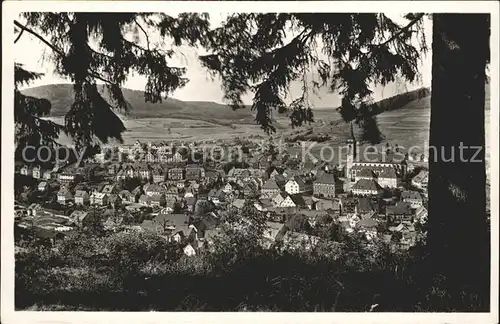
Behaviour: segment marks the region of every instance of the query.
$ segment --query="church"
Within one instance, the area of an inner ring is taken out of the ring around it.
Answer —
[[[388,147],[385,152],[364,152],[360,154],[360,147],[358,142],[353,140],[348,140],[347,145],[348,150],[346,159],[345,170],[344,169],[345,177],[351,183],[357,183],[362,180],[366,182],[365,180],[374,181],[382,188],[396,188],[398,184],[398,178],[402,178],[407,171],[407,166],[406,157],[401,153],[395,153]]]

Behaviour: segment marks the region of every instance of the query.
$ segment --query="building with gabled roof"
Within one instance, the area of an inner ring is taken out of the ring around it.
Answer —
[[[263,197],[264,198],[270,198],[274,196],[281,191],[280,188],[275,180],[271,178],[272,179],[268,179],[264,184],[261,189],[261,194]]]
[[[336,193],[336,187],[337,181],[333,173],[324,173],[323,175],[315,180],[313,184],[313,195],[319,197],[334,198]]]
[[[375,180],[362,179],[358,181],[351,187],[352,194],[362,196],[376,195],[380,194],[383,190],[380,186]]]
[[[423,201],[422,197],[420,193],[416,191],[412,191],[406,190],[401,193],[401,200],[404,202],[410,203],[410,204],[412,208],[417,208],[423,205]]]

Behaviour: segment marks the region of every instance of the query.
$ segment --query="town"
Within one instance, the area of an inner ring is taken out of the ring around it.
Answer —
[[[263,148],[247,138],[214,143],[222,150],[211,149],[211,157],[199,148],[211,143],[141,143],[138,139],[134,145],[117,145],[80,163],[68,163],[49,168],[18,163],[16,167],[16,202],[15,207],[16,249],[21,251],[28,240],[40,240],[54,247],[67,236],[82,229],[90,228],[113,232],[153,232],[181,246],[185,256],[193,256],[203,250],[209,250],[229,213],[239,214],[249,210],[265,218],[267,227],[261,244],[267,247],[279,242],[289,250],[297,246],[314,247],[319,241],[332,239],[321,235],[320,227],[335,223],[345,235],[360,234],[368,244],[381,240],[390,244],[393,249],[407,249],[425,239],[425,227],[427,216],[427,183],[428,173],[424,159],[406,154],[401,160],[394,159],[399,148],[387,144],[377,158],[364,161],[356,153],[357,141],[349,140],[346,144],[348,149],[345,163],[335,164],[309,158],[305,160],[292,150],[293,142],[278,146],[270,139]],[[238,152],[225,159],[221,158],[224,152],[235,146],[236,141],[240,144]]]

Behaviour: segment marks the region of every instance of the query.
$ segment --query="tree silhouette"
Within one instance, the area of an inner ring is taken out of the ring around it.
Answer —
[[[489,236],[486,220],[485,126],[485,98],[486,66],[490,59],[489,39],[490,35],[490,27],[489,14],[433,14],[433,47],[430,146],[437,148],[429,150],[429,218],[428,245],[434,256],[434,262],[442,266],[447,273],[464,275],[466,281],[489,280]],[[464,149],[462,158],[459,151],[462,145],[481,149]],[[453,151],[456,158],[447,162]],[[471,267],[461,267],[469,263]],[[461,270],[456,272],[458,265]]]
[[[153,43],[149,36],[150,31],[157,31],[175,47],[183,44],[196,45],[208,29],[208,16],[201,14],[181,14],[176,18],[160,13],[68,13],[32,12],[22,14],[14,23],[19,33],[15,42],[23,35],[30,34],[44,43],[51,52],[47,57],[55,66],[55,73],[73,83],[74,101],[65,117],[64,131],[73,138],[77,148],[107,142],[112,138],[122,140],[121,134],[125,129],[124,125],[113,110],[118,110],[126,113],[130,108],[123,95],[121,87],[132,72],[147,76],[145,88],[145,100],[154,103],[186,84],[185,69],[171,66],[168,61],[175,53],[173,49],[163,50],[165,43]],[[16,126],[20,131],[16,138],[22,147],[26,142],[41,140],[53,143],[61,128],[53,123],[41,121],[38,116],[49,113],[50,105],[47,101],[21,96],[16,87]],[[16,63],[16,84],[33,80],[41,75],[24,70]],[[106,101],[104,94],[105,90],[111,99]],[[140,37],[146,40],[141,43]]]
[[[382,139],[370,103],[370,84],[394,82],[398,74],[411,82],[418,77],[417,65],[420,50],[427,50],[422,31],[422,14],[408,14],[409,23],[403,28],[383,14],[299,14],[291,13],[248,14],[232,14],[218,29],[210,34],[210,47],[212,54],[200,56],[204,66],[222,78],[225,97],[234,109],[243,108],[241,96],[249,91],[255,91],[252,108],[256,111],[256,120],[266,132],[276,131],[270,118],[272,109],[285,107],[297,111],[291,121],[294,127],[312,121],[312,114],[306,114],[310,109],[307,98],[309,92],[323,85],[328,86],[342,96],[341,114],[344,121],[359,123],[364,131],[362,140],[377,143]],[[440,152],[453,150],[458,158],[460,144],[481,148],[477,164],[469,161],[477,151],[470,149],[464,154],[468,161],[445,162],[442,155],[436,157],[430,151],[429,197],[429,251],[447,274],[469,272],[456,270],[459,264],[479,264],[476,268],[487,269],[489,235],[486,228],[485,196],[485,135],[484,122],[486,65],[489,60],[489,16],[464,14],[448,15],[434,14],[433,19],[433,58],[430,144]],[[287,106],[285,101],[289,85],[296,80],[303,81],[302,95],[292,100],[293,104]],[[307,72],[310,68],[320,76],[320,80],[307,83]],[[489,278],[488,274],[463,277],[470,280],[480,277]],[[286,42],[286,36],[291,31],[293,38]]]
[[[15,82],[14,93],[14,112],[15,130],[16,158],[21,158],[23,153],[23,149],[29,145],[38,147],[40,144],[55,149],[59,145],[55,142],[63,127],[51,121],[40,118],[46,116],[50,113],[51,103],[47,100],[24,95],[20,92],[19,87],[23,85],[28,85],[35,80],[43,76],[39,73],[30,72],[24,69],[23,65],[15,63],[14,69]],[[25,160],[29,161],[36,157],[34,153],[34,156],[25,156]],[[28,151],[24,154],[32,152]]]
[[[411,82],[418,77],[417,65],[420,51],[427,49],[422,28],[422,14],[408,14],[409,23],[404,28],[383,14],[357,14],[335,13],[316,14],[304,13],[273,13],[259,14],[238,13],[229,16],[220,27],[209,33],[209,48],[212,53],[200,57],[204,66],[221,77],[226,99],[234,109],[243,108],[242,95],[253,89],[254,93],[252,109],[256,111],[256,120],[266,132],[275,132],[270,112],[275,108],[291,110],[290,117],[292,126],[300,126],[305,122],[313,122],[313,114],[308,99],[309,93],[325,85],[333,91],[338,91],[342,97],[341,116],[347,122],[355,122],[361,125],[367,137],[362,139],[375,143],[382,139],[369,104],[372,92],[369,86],[374,83],[386,84],[395,81],[398,74]],[[285,103],[291,81],[302,81],[302,94],[297,98],[292,98],[290,106]],[[307,76],[311,69],[321,77],[316,80]],[[419,41],[417,47],[410,41],[416,37]],[[289,41],[285,40],[290,33],[295,36]]]

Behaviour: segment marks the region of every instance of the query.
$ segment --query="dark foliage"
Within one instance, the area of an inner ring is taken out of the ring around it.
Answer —
[[[130,109],[120,88],[132,72],[147,76],[144,97],[145,101],[154,103],[159,102],[175,90],[185,85],[188,80],[184,77],[185,69],[168,65],[168,59],[174,55],[174,50],[164,50],[166,44],[150,42],[149,33],[158,29],[164,37],[176,46],[186,43],[195,46],[209,28],[208,15],[192,14],[181,14],[176,18],[163,14],[141,13],[37,13],[23,13],[19,20],[14,22],[20,33],[30,34],[43,42],[50,50],[48,57],[55,65],[55,73],[73,82],[74,99],[69,110],[65,116],[65,127],[60,127],[51,122],[40,120],[40,115],[49,113],[50,105],[47,101],[20,95],[16,87],[16,125],[20,130],[16,137],[20,147],[33,142],[40,144],[54,143],[61,129],[73,138],[77,147],[105,143],[112,138],[120,140],[125,127],[113,110],[117,109],[122,112],[126,112]],[[16,85],[38,78],[38,74],[29,72],[16,65]],[[98,83],[103,83],[110,94],[111,100],[106,100],[98,90]],[[139,35],[145,38],[145,42],[140,42]],[[129,40],[130,31],[134,38]]]
[[[410,21],[407,26],[400,26],[383,14],[349,14],[343,13],[321,14],[295,13],[265,14],[244,13],[232,15],[224,21],[222,26],[209,33],[209,47],[213,54],[201,56],[202,63],[211,71],[221,76],[226,99],[234,109],[243,108],[242,95],[250,91],[255,92],[252,109],[256,111],[256,120],[267,133],[275,131],[271,116],[274,109],[282,112],[289,109],[292,126],[299,126],[314,119],[308,100],[308,93],[324,85],[343,96],[341,111],[343,120],[361,122],[372,142],[380,141],[380,135],[371,114],[365,114],[364,108],[368,105],[371,94],[370,86],[375,83],[385,84],[396,81],[398,75],[412,82],[417,78],[417,65],[419,58],[419,49],[427,49],[421,27],[422,14],[406,15]],[[289,106],[285,101],[291,81],[302,81],[302,95],[298,98],[288,98]],[[408,41],[415,37],[420,40],[418,49]],[[309,78],[309,69],[320,75],[320,79]]]

